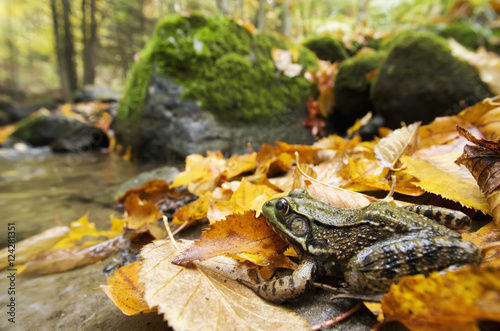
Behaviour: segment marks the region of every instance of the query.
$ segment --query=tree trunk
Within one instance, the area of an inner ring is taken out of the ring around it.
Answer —
[[[257,28],[261,31],[263,31],[265,29],[266,19],[266,8],[265,8],[267,0],[259,0],[259,6],[257,20]]]
[[[57,58],[57,64],[59,75],[61,88],[61,92],[64,100],[67,101],[71,101],[71,91],[69,87],[68,80],[68,74],[64,63],[63,56],[64,58],[63,46],[61,40],[62,38],[60,33],[59,24],[59,20],[56,2],[56,0],[51,0],[51,5],[53,24],[54,32],[55,50]]]
[[[283,4],[282,21],[282,34],[288,37],[291,35],[291,9],[290,11],[291,0],[285,0]]]
[[[86,0],[82,0],[82,32],[84,49],[83,51],[84,77],[84,85],[90,85],[94,84],[95,80],[95,70],[97,53],[97,25],[95,16],[96,12],[96,8],[95,0],[90,0],[90,23],[88,18],[87,4]]]
[[[218,12],[224,15],[230,15],[231,13],[228,0],[218,0],[216,1]]]
[[[71,9],[69,0],[62,0],[63,8],[64,35],[64,62],[68,75],[68,82],[71,92],[74,92],[77,88],[77,76],[75,60],[74,38],[73,38],[71,22],[70,21]]]

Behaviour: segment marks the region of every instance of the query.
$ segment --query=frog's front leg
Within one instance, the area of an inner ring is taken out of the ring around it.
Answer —
[[[396,239],[383,241],[362,250],[349,261],[344,276],[351,293],[360,293],[364,294],[381,293],[388,291],[392,283],[396,283],[404,276],[418,274],[427,274],[431,272],[441,270],[453,265],[476,263],[481,262],[481,256],[477,247],[472,243],[456,238],[442,236],[426,238],[411,235]]]
[[[310,288],[315,277],[317,268],[314,259],[308,257],[304,257],[298,267],[291,275],[277,278],[276,276],[269,280],[264,280],[260,275],[256,269],[252,269],[254,282],[247,281],[242,279],[237,280],[251,289],[266,300],[274,302],[281,302],[297,298],[298,297]]]

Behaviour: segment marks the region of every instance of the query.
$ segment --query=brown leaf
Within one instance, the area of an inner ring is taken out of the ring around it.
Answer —
[[[471,242],[481,249],[487,245],[496,242],[500,242],[500,230],[497,226],[494,221],[492,221],[475,232],[467,233],[462,233],[462,238]],[[500,249],[490,249],[483,253],[483,259],[482,263],[488,263],[496,261],[500,261]]]
[[[167,196],[170,192],[170,188],[168,182],[158,179],[154,179],[147,182],[143,183],[140,187],[132,189],[127,190],[123,195],[118,198],[117,203],[124,203],[130,195],[134,194],[140,198],[141,200],[145,200],[151,202],[157,202],[161,200]]]
[[[173,263],[180,265],[186,265],[197,260],[205,260],[218,255],[246,253],[251,254],[258,254],[268,256],[274,256],[283,251],[288,247],[288,243],[282,240],[269,226],[262,215],[255,219],[255,211],[248,211],[242,214],[236,214],[227,216],[225,220],[218,221],[210,225],[210,229],[203,232],[200,239],[196,241],[186,250],[174,259]]]
[[[128,241],[123,238],[124,237],[120,235],[116,237],[92,246],[78,246],[71,248],[58,249],[39,254],[36,258],[26,264],[26,269],[19,274],[23,277],[29,277],[55,273],[70,270],[85,265],[98,262],[102,260],[114,252],[121,250],[126,247]]]
[[[454,327],[458,329],[481,320],[489,320],[500,321],[500,266],[495,266],[479,268],[478,266],[471,265],[455,270],[449,270],[445,272],[434,272],[427,277],[423,275],[419,275],[403,277],[399,283],[392,286],[388,294],[384,295],[382,302],[382,307],[386,321],[398,320],[414,330],[421,326],[425,326],[431,330],[442,330],[447,327]]]
[[[100,289],[104,291],[108,298],[112,300],[119,309],[126,315],[130,316],[144,313],[157,312],[157,307],[150,308],[144,299],[144,291],[141,283],[139,283],[138,277],[138,273],[141,267],[141,261],[137,261],[131,264],[126,265],[116,270],[113,276],[107,278],[107,285],[100,285]]]
[[[194,262],[194,268],[181,267],[171,263],[172,259],[178,252],[171,242],[163,240],[154,242],[144,247],[141,252],[143,263],[139,277],[140,282],[144,283],[145,298],[150,306],[158,306],[158,310],[175,330],[309,330],[310,326],[306,321],[295,313],[285,308],[267,303],[247,287],[234,280],[238,278],[249,280],[247,267],[230,258],[221,256],[204,262]],[[181,249],[185,249],[189,243],[178,243]]]
[[[500,222],[500,139],[496,141],[481,139],[477,139],[463,128],[457,127],[459,133],[477,145],[473,146],[467,145],[464,148],[464,153],[456,160],[457,164],[461,164],[465,165],[475,178],[479,186],[485,195],[491,208],[491,213],[498,226]]]
[[[127,223],[126,227],[131,230],[137,235],[138,234],[149,232],[155,239],[163,239],[167,235],[163,225],[157,221],[162,218],[163,214],[155,203],[141,201],[137,195],[131,193],[124,202],[125,209],[127,213],[126,219]]]
[[[378,144],[374,148],[375,155],[378,162],[382,167],[386,167],[392,170],[398,170],[394,168],[402,155],[411,155],[419,148],[419,139],[418,132],[421,122],[416,122],[407,127],[403,127],[394,131],[384,138],[380,140]]]
[[[53,247],[58,242],[69,233],[70,229],[66,226],[56,226],[36,235],[27,238],[19,242],[15,243],[15,264],[21,264],[34,258],[38,254]],[[0,270],[1,270],[9,266],[9,262],[8,258],[9,252],[9,246],[8,246],[1,250],[0,251]]]

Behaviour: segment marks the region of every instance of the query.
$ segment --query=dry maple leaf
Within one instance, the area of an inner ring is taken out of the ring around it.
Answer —
[[[397,320],[402,322],[412,330],[441,330],[454,327],[454,330],[462,330],[470,328],[472,323],[482,320],[489,320],[500,321],[500,266],[485,266],[481,268],[471,265],[455,270],[449,270],[445,272],[434,272],[428,276],[418,275],[403,277],[399,283],[391,286],[389,293],[383,296],[382,305],[385,321]],[[470,330],[477,330],[477,327]]]
[[[404,156],[400,159],[408,167],[402,171],[411,175],[419,180],[413,183],[413,184],[424,189],[425,191],[436,194],[448,199],[458,202],[462,205],[480,210],[486,213],[490,213],[490,208],[484,196],[470,174],[459,168],[453,161],[457,156],[454,154],[430,157],[425,160]]]
[[[485,195],[491,208],[491,213],[498,226],[500,226],[500,139],[497,141],[482,139],[480,140],[471,135],[467,130],[457,126],[459,133],[470,141],[477,145],[473,146],[467,145],[464,148],[464,153],[456,160],[457,164],[461,164],[465,165],[475,178],[479,186]]]
[[[248,268],[242,264],[230,258],[221,256],[204,262],[194,262],[194,268],[181,267],[171,263],[172,259],[178,252],[171,241],[162,240],[153,242],[142,249],[141,256],[143,260],[139,278],[145,288],[145,298],[150,306],[158,306],[158,310],[175,330],[307,330],[311,327],[305,320],[295,313],[285,308],[268,303],[259,297],[250,289],[236,281],[237,278],[248,279]],[[181,249],[185,248],[189,243],[178,243]]]
[[[100,285],[100,289],[104,291],[105,293],[122,312],[128,316],[145,313],[155,312],[157,311],[157,307],[150,308],[144,299],[144,291],[142,285],[138,280],[138,273],[141,267],[141,261],[137,261],[131,264],[123,266],[115,271],[114,275],[107,278],[107,285]]]
[[[230,215],[223,220],[211,224],[209,229],[205,230],[202,234],[200,239],[196,241],[186,250],[174,259],[173,263],[180,265],[186,265],[197,260],[205,260],[218,255],[246,253],[249,254],[258,254],[268,256],[276,256],[287,248],[288,244],[282,239],[271,229],[262,215],[255,219],[255,211],[246,211],[246,213]]]
[[[411,155],[419,148],[419,139],[418,132],[421,122],[417,122],[405,127],[403,127],[394,131],[384,138],[380,140],[378,144],[374,148],[375,156],[378,162],[382,167],[386,167],[394,171],[399,171],[395,167],[402,155]]]

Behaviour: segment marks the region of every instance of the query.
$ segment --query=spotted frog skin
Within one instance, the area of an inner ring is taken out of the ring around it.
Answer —
[[[304,189],[295,189],[290,192],[288,196],[267,201],[263,206],[263,212],[269,224],[278,234],[292,245],[299,255],[300,265],[291,275],[265,281],[254,271],[253,282],[242,282],[266,300],[280,302],[296,298],[309,289],[317,274],[344,278],[348,286],[347,290],[339,288],[337,297],[349,297],[379,300],[381,294],[387,291],[391,285],[405,275],[426,274],[455,265],[477,263],[481,261],[479,250],[472,243],[462,240],[458,233],[424,216],[435,216],[442,221],[454,225],[467,225],[471,220],[462,213],[440,208],[435,213],[429,206],[403,208],[384,202],[376,202],[359,209],[350,209],[335,207],[325,202],[313,199]]]

